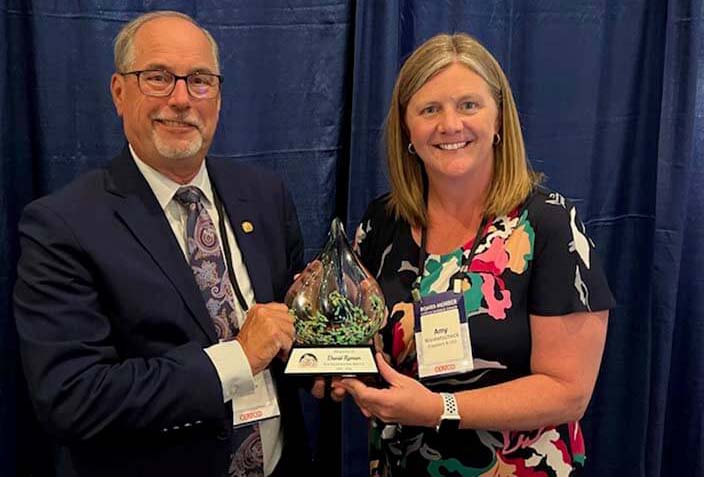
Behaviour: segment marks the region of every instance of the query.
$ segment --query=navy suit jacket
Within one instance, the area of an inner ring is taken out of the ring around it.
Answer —
[[[84,175],[63,189],[27,205],[20,222],[21,254],[15,291],[15,313],[23,364],[33,404],[41,423],[67,447],[78,475],[168,475],[221,476],[229,459],[232,418],[231,405],[223,403],[221,385],[215,369],[203,349],[218,342],[217,335],[190,268],[156,198],[126,149],[105,168]],[[302,239],[293,203],[281,180],[268,172],[209,157],[207,165],[210,178],[230,220],[258,302],[282,301],[293,274],[302,268]],[[295,384],[281,374],[281,367],[276,359],[271,369],[277,383],[284,433],[284,457],[303,466],[308,462],[303,422]],[[243,233],[242,221],[252,222],[254,231]]]

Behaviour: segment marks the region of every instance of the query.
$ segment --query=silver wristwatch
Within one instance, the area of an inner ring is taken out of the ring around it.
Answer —
[[[456,400],[454,394],[448,393],[440,393],[443,400],[443,411],[439,422],[436,426],[436,431],[441,432],[459,429],[460,420],[461,418],[459,414]]]

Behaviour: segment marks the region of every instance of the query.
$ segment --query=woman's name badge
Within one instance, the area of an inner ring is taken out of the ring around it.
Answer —
[[[465,310],[463,293],[446,292],[423,297],[420,303],[414,303],[416,352],[418,363],[418,374],[421,379],[468,372],[474,368],[469,331]]]
[[[239,426],[279,416],[280,412],[271,374],[268,369],[254,376],[254,381],[255,387],[253,392],[249,394],[236,397],[233,401],[233,426]]]

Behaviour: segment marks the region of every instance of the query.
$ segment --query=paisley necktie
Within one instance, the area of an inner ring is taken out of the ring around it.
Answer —
[[[187,210],[186,238],[189,262],[197,284],[221,341],[228,341],[234,339],[239,330],[235,313],[233,288],[230,282],[215,226],[203,204],[203,194],[196,186],[181,187],[173,198]],[[250,425],[240,426],[233,430],[233,449],[229,471],[229,476],[244,477],[263,477],[263,453],[259,428],[259,424],[255,423]]]

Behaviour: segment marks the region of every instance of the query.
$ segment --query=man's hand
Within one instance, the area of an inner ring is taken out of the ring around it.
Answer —
[[[240,344],[249,362],[253,376],[267,367],[274,357],[278,355],[285,356],[289,353],[294,339],[294,318],[288,313],[288,309],[285,305],[278,303],[269,303],[265,304],[256,304],[247,312],[247,317],[236,338]]]

